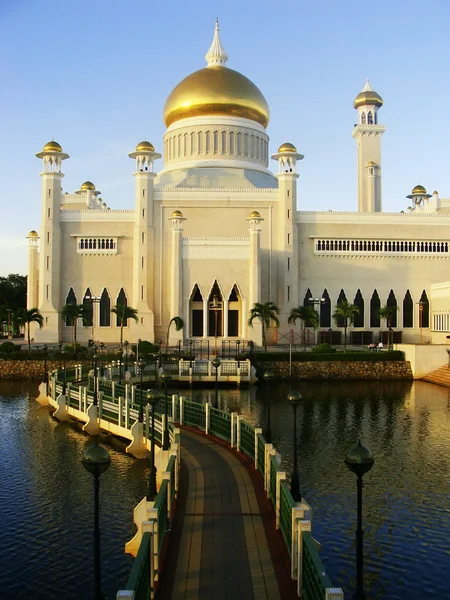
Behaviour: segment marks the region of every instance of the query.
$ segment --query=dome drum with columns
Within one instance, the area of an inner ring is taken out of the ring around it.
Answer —
[[[57,141],[48,142],[36,156],[42,160],[42,219],[39,231],[29,232],[28,308],[37,306],[44,318],[44,328],[31,331],[36,343],[71,342],[73,329],[59,318],[64,304],[88,304],[93,296],[92,315],[78,324],[77,336],[81,344],[91,339],[114,345],[120,338],[120,330],[110,308],[124,303],[138,310],[138,322],[128,321],[124,335],[130,342],[164,340],[170,319],[180,315],[185,326],[178,332],[171,328],[169,343],[187,345],[189,340],[228,341],[251,340],[260,346],[262,338],[261,326],[248,327],[248,314],[254,303],[272,301],[280,308],[278,340],[299,334],[287,321],[293,308],[311,304],[311,298],[322,298],[318,339],[331,328],[339,329],[331,318],[337,303],[343,299],[358,306],[361,312],[349,328],[349,341],[372,338],[375,342],[383,325],[377,316],[378,307],[395,303],[398,309],[393,327],[406,342],[417,342],[421,336],[433,343],[443,342],[450,327],[450,284],[442,280],[450,255],[450,200],[426,193],[424,186],[416,186],[407,197],[412,203],[407,212],[384,213],[382,209],[382,176],[381,139],[386,127],[378,122],[383,100],[367,81],[353,103],[359,117],[352,133],[357,145],[357,209],[353,212],[315,212],[316,199],[305,196],[297,185],[303,157],[292,142],[283,142],[272,155],[267,130],[270,114],[264,95],[250,79],[226,66],[228,60],[216,22],[213,41],[206,56],[207,66],[188,75],[169,94],[163,112],[166,129],[161,147],[144,139],[128,155],[134,162],[134,210],[109,209],[91,180],[86,180],[75,193],[62,192],[62,163],[69,157]],[[278,333],[270,326],[268,333],[269,343],[275,343]],[[279,165],[275,175],[269,168],[269,156]],[[306,341],[315,339],[315,331],[306,327]],[[420,326],[417,307],[422,306]],[[348,202],[348,190],[342,200]]]

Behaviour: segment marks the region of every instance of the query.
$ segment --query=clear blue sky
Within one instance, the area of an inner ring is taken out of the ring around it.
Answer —
[[[40,162],[33,156],[53,137],[72,158],[64,162],[63,190],[73,192],[87,179],[93,181],[110,208],[133,208],[133,162],[126,156],[144,137],[153,142],[157,150],[162,150],[164,102],[173,87],[188,74],[206,65],[204,57],[212,40],[215,18],[219,16],[222,42],[229,56],[228,66],[245,74],[258,85],[269,103],[271,151],[284,141],[292,141],[305,156],[300,166],[299,210],[356,210],[356,144],[350,135],[357,116],[351,104],[368,77],[385,102],[378,119],[388,128],[382,139],[383,210],[397,213],[409,204],[405,197],[418,182],[431,192],[436,188],[442,197],[450,198],[450,123],[449,114],[450,0],[382,0],[372,3],[343,0],[299,0],[281,3],[254,0],[135,2],[112,0],[2,0],[0,7],[0,163],[1,167],[0,276],[15,272],[27,274],[27,243],[24,238],[32,228],[39,231],[41,214]]]

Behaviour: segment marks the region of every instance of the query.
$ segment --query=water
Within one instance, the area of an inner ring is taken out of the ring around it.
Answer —
[[[313,534],[322,544],[321,556],[334,585],[343,587],[348,599],[354,590],[354,543],[356,488],[355,476],[350,473],[343,462],[347,452],[360,438],[372,451],[376,461],[372,471],[364,477],[365,587],[370,599],[409,600],[448,598],[448,569],[450,557],[450,402],[447,390],[424,382],[334,383],[299,383],[294,386],[304,395],[298,411],[298,450],[302,493],[314,509]],[[92,597],[92,533],[93,481],[79,461],[88,438],[75,427],[57,423],[33,400],[37,393],[35,384],[2,382],[0,386],[0,522],[0,575],[2,599],[33,598],[50,600]],[[144,495],[147,475],[146,461],[136,461],[124,453],[125,444],[109,437],[104,439],[112,458],[111,468],[101,477],[101,510],[103,589],[107,598],[113,600],[116,592],[126,581],[133,560],[122,552],[124,544],[135,532],[131,510]],[[292,462],[292,410],[285,399],[290,387],[284,384],[271,384],[273,443],[282,454],[282,467],[289,472]],[[266,388],[254,386],[240,391],[233,388],[218,391],[220,407],[240,411],[251,424],[264,425]],[[214,391],[204,389],[193,392],[183,390],[183,395],[200,401],[214,396]]]

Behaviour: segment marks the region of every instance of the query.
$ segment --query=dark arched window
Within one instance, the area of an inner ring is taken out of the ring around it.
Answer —
[[[199,302],[203,301],[203,298],[199,288],[197,284],[196,283],[191,300],[195,302]]]
[[[110,297],[105,287],[101,295],[100,306],[100,314],[99,323],[100,327],[109,327],[111,324],[111,314],[110,312],[111,308],[111,304]]]
[[[409,290],[408,289],[403,300],[403,328],[413,327],[413,301]]]
[[[376,289],[374,291],[370,303],[370,327],[375,328],[380,328],[380,319],[379,312],[381,304],[379,296]]]
[[[71,287],[67,296],[65,304],[68,305],[72,305],[76,306],[77,305],[77,301],[76,296],[72,287]],[[71,319],[70,319],[66,317],[65,321],[65,325],[67,326],[71,326],[72,324]]]
[[[340,293],[337,300],[336,307],[341,303],[347,300],[345,293],[343,289],[341,289]],[[344,327],[345,323],[345,319],[341,317],[337,317],[339,318],[336,318],[336,323],[337,327]]]
[[[372,125],[373,123],[373,115],[371,111],[369,111],[368,114],[368,120],[367,118],[368,125]]]
[[[90,288],[87,288],[83,298],[83,326],[92,327],[93,319],[93,303],[91,299],[92,295]]]
[[[120,305],[127,306],[127,300],[126,295],[123,288],[121,288],[121,289],[118,296],[117,295],[116,305]],[[119,318],[117,315],[116,320],[116,326],[118,327],[122,326]],[[124,326],[128,325],[125,321]]]
[[[366,114],[363,112],[361,115],[361,123],[362,125],[366,125]]]
[[[425,328],[429,328],[429,301],[425,290],[423,290],[420,300],[421,306],[419,303],[419,310],[422,305],[422,311],[421,326]],[[419,327],[420,325],[420,320],[419,322]]]
[[[312,301],[313,296],[309,288],[308,289],[305,295],[303,303],[303,306],[313,306]],[[309,321],[305,321],[305,327],[313,327],[313,324]]]
[[[321,297],[325,301],[320,303],[320,326],[328,328],[331,326],[331,303],[329,295],[326,289],[325,289]]]
[[[359,289],[358,289],[353,302],[355,306],[357,306],[359,310],[359,313],[354,315],[354,320],[353,327],[364,327],[364,300],[361,293]]]
[[[387,307],[393,307],[393,309],[389,320],[390,322],[390,326],[393,327],[397,327],[397,303],[395,295],[392,289],[391,288],[386,304]]]

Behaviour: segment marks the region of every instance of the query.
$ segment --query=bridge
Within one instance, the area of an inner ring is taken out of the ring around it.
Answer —
[[[154,437],[158,446],[155,459],[157,471],[157,495],[153,501],[144,497],[133,511],[137,533],[125,546],[125,551],[136,557],[125,588],[117,592],[116,600],[223,598],[288,599],[300,597],[306,600],[342,600],[342,589],[333,587],[319,556],[317,544],[312,537],[312,510],[306,501],[295,502],[291,495],[286,473],[280,470],[280,457],[273,446],[265,441],[261,429],[250,426],[240,414],[223,411],[211,405],[187,401],[181,396],[173,395],[167,405],[164,397],[156,404]],[[38,401],[55,409],[53,415],[58,420],[76,419],[84,424],[83,429],[92,436],[106,431],[129,440],[127,451],[137,458],[147,458],[151,445],[151,418],[144,391],[132,383],[122,384],[114,380],[114,369],[110,377],[99,378],[89,367],[81,366],[55,371],[40,385]],[[166,427],[169,434],[170,445],[167,451],[161,448]]]

